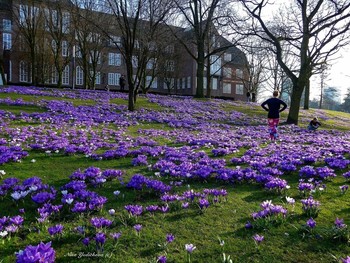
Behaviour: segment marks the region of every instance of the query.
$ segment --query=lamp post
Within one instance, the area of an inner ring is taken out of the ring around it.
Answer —
[[[73,45],[72,52],[73,62],[72,77],[72,89],[75,89],[75,45]]]

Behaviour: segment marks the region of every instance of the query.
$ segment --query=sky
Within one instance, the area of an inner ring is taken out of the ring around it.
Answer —
[[[342,103],[345,96],[347,92],[348,88],[350,88],[350,46],[346,49],[342,50],[337,53],[336,58],[331,64],[332,65],[328,72],[328,76],[326,79],[324,87],[333,87],[338,89],[340,93],[340,102]],[[313,77],[312,76],[310,84],[311,85],[310,94],[311,99],[315,98],[319,99],[320,95],[320,75]]]
[[[329,80],[325,83],[329,86],[335,87],[340,89],[342,95],[342,99],[344,99],[346,92],[347,94],[347,89],[350,88],[350,45],[347,50],[341,51],[339,54],[340,58],[333,62],[333,65],[330,71]]]

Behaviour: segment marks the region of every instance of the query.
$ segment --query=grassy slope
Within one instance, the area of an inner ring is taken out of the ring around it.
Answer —
[[[211,181],[206,184],[198,183],[191,183],[191,188],[198,190],[206,188],[226,188],[229,194],[226,202],[210,207],[202,214],[199,209],[179,210],[165,214],[157,214],[153,217],[143,216],[137,221],[145,227],[138,238],[131,227],[135,222],[130,222],[127,227],[120,222],[119,217],[123,206],[130,203],[149,204],[157,202],[156,198],[147,194],[127,190],[116,181],[95,190],[107,197],[109,201],[101,213],[107,215],[108,209],[115,208],[118,212],[115,230],[124,233],[115,249],[109,243],[104,251],[111,253],[113,262],[149,262],[159,255],[164,254],[157,244],[164,243],[166,233],[173,233],[177,239],[168,246],[168,262],[186,262],[185,244],[192,243],[197,247],[191,258],[193,262],[221,262],[222,251],[230,255],[234,262],[330,262],[334,258],[343,257],[350,254],[348,244],[325,239],[304,237],[298,228],[308,219],[301,215],[300,207],[285,224],[258,231],[267,238],[257,251],[252,238],[256,231],[244,229],[245,222],[250,219],[250,213],[259,210],[260,201],[269,199],[277,203],[281,202],[281,196],[265,192],[260,186],[246,184],[230,186]],[[77,169],[84,169],[91,166],[96,166],[102,168],[123,169],[130,175],[137,173],[150,174],[146,167],[130,167],[131,158],[105,161],[95,161],[81,155],[69,156],[30,152],[30,156],[26,157],[21,163],[7,163],[0,168],[7,172],[6,177],[16,177],[22,179],[37,175],[45,182],[58,188],[68,182],[68,176]],[[335,215],[350,223],[348,195],[339,195],[338,186],[344,184],[344,179],[339,177],[328,184],[328,192],[318,197],[322,204],[322,211],[317,222],[319,226],[332,224]],[[82,252],[87,253],[92,251],[84,248],[80,243],[77,244],[78,236],[72,231],[65,231],[61,239],[53,239],[53,245],[57,253],[57,262],[89,262],[98,260],[91,257],[79,258],[71,254]],[[48,236],[43,228],[41,233],[31,232],[25,237],[17,237],[0,245],[0,262],[13,262],[15,252],[29,244],[36,244],[40,240],[49,241]],[[30,202],[16,206],[8,197],[0,202],[0,216],[18,214],[18,209],[24,207],[26,211],[26,222],[35,221],[35,205]],[[350,114],[327,112],[327,115],[335,118],[321,120],[324,128],[337,128],[349,131]],[[236,110],[260,118],[266,114],[257,106],[227,106],[226,110]],[[17,114],[22,111],[33,112],[35,108],[28,106],[9,106],[0,105],[0,109],[7,110]],[[292,187],[288,196],[299,197],[296,188],[298,183],[296,173],[285,177]],[[67,229],[80,223],[86,223],[84,218],[62,218],[51,223],[57,223],[62,220]],[[143,124],[142,126],[130,127],[130,136],[137,136],[138,128],[149,128],[162,129],[164,125],[154,124]],[[158,105],[147,102],[144,98],[139,98],[138,108],[161,109]],[[38,97],[2,93],[0,97],[22,98],[26,101],[36,101]],[[309,120],[315,113],[302,111],[301,125],[306,126]],[[112,192],[118,190],[125,194],[124,198],[114,198]],[[85,101],[70,99],[77,105],[83,105]],[[111,259],[99,257],[100,262],[111,262]],[[224,246],[219,246],[218,237],[226,242]],[[119,99],[111,101],[116,104],[126,102]],[[340,123],[333,120],[341,116]],[[186,184],[179,189],[186,190]],[[233,155],[224,157],[229,160]],[[35,164],[30,161],[36,159]]]

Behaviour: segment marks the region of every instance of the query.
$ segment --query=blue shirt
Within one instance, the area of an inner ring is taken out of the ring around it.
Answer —
[[[287,104],[285,102],[278,98],[270,98],[261,104],[262,108],[264,108],[267,112],[268,110],[268,118],[279,118],[280,116],[280,114],[278,114],[287,108]],[[280,107],[283,106],[282,108]],[[266,106],[267,104],[267,108]]]

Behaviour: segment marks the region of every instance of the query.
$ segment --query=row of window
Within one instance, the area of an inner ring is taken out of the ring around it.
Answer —
[[[191,77],[176,79],[176,83],[174,78],[167,79],[163,86],[164,89],[174,89],[176,84],[177,89],[182,89],[191,88]],[[29,66],[26,62],[22,61],[20,63],[20,75],[19,73],[20,82],[30,82]],[[120,73],[108,73],[108,78],[107,83],[111,86],[119,86]],[[75,85],[83,85],[83,81],[84,75],[83,69],[79,66],[76,67]],[[62,85],[69,85],[70,73],[70,69],[68,64],[62,73]],[[51,76],[47,84],[57,84],[58,79],[58,75],[56,70],[53,66],[52,69]],[[146,76],[146,85],[148,86],[150,83],[152,81],[151,88],[156,89],[158,88],[157,83],[158,83],[157,78],[154,78],[153,81],[151,76]],[[223,82],[223,93],[228,94],[232,94],[232,84]],[[243,95],[244,89],[243,84],[236,84],[235,87],[236,88],[235,93],[239,95]],[[212,90],[218,90],[218,79],[213,77],[212,82]],[[95,84],[97,85],[101,84],[101,73],[97,71],[95,78]],[[206,90],[207,81],[204,77],[204,87]]]

